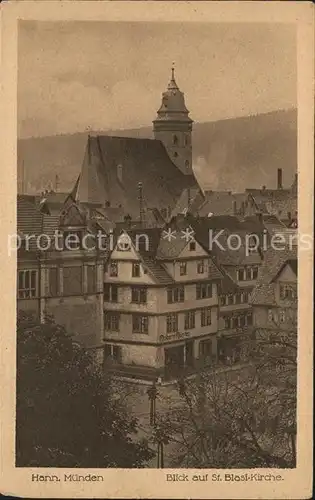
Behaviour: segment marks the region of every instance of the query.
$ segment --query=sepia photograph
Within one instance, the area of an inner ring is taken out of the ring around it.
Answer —
[[[140,20],[116,19],[17,19],[17,83],[15,232],[7,235],[8,256],[16,261],[16,304],[14,468],[32,470],[28,480],[34,485],[61,485],[106,482],[105,469],[166,469],[163,483],[229,483],[266,483],[277,489],[286,472],[296,469],[298,462],[298,374],[300,367],[300,260],[313,251],[313,234],[301,232],[300,220],[312,217],[300,208],[301,170],[307,166],[299,161],[298,30],[294,22],[254,21],[222,22],[200,17],[192,22],[173,16],[169,19]]]

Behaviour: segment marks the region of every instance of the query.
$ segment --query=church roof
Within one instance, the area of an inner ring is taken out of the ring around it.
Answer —
[[[198,183],[193,175],[183,175],[170,159],[162,142],[158,140],[109,136],[89,136],[77,192],[77,199],[84,203],[109,203],[112,208],[121,205],[126,213],[134,219],[139,216],[140,205],[139,200],[139,182],[142,182],[143,204],[144,208],[174,207],[183,190],[188,187],[195,187]]]

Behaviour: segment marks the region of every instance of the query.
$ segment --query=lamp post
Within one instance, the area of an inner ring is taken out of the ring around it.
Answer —
[[[150,426],[154,426],[156,422],[156,400],[158,393],[156,386],[156,382],[154,381],[152,385],[147,391],[148,396],[150,405]]]
[[[165,431],[165,430],[160,427],[156,427],[154,433],[154,439],[157,444],[157,468],[164,468],[164,445],[168,444],[169,443],[169,439]]]

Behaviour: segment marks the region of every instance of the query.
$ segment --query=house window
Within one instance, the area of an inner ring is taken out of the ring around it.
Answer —
[[[107,311],[104,315],[105,329],[107,331],[114,331],[119,332],[120,315],[119,313],[111,311]]]
[[[249,293],[245,291],[243,293],[244,299],[244,303],[247,303],[249,298]]]
[[[248,281],[252,280],[252,268],[250,267],[246,267],[245,270],[245,277],[246,281]]]
[[[118,286],[114,284],[106,284],[108,283],[104,284],[104,301],[107,302],[118,302]]]
[[[88,294],[92,294],[96,292],[96,267],[93,265],[88,265],[87,268],[87,292]]]
[[[226,329],[230,329],[231,327],[231,317],[225,317],[224,320],[225,327]]]
[[[167,302],[169,303],[184,302],[184,287],[169,287],[167,290]]]
[[[167,333],[177,332],[178,330],[178,317],[177,313],[170,313],[172,314],[168,314],[166,318],[166,325]]]
[[[255,280],[258,278],[258,267],[256,266],[252,268],[252,279]]]
[[[197,263],[197,273],[199,274],[203,274],[205,270],[204,261],[202,260]]]
[[[173,135],[173,145],[178,145],[178,139],[177,135]]]
[[[189,244],[189,251],[195,251],[196,249],[196,243],[195,241],[191,241]]]
[[[132,316],[133,326],[133,333],[149,334],[148,333],[148,316],[147,316],[135,314]]]
[[[189,135],[185,135],[185,146],[189,145]]]
[[[237,280],[240,281],[244,281],[245,279],[245,270],[242,268],[237,270]]]
[[[292,300],[296,299],[296,285],[290,284],[280,284],[280,298],[284,300],[287,299]]]
[[[82,294],[83,283],[82,274],[83,269],[82,266],[75,266],[71,267],[63,267],[63,291],[64,295],[78,295]]]
[[[235,296],[235,302],[236,304],[240,304],[241,302],[241,293],[236,293]]]
[[[132,287],[131,290],[131,302],[136,303],[140,303],[145,304],[147,301],[147,289],[144,287]]]
[[[211,308],[203,308],[201,311],[201,325],[202,327],[211,325]]]
[[[187,266],[186,262],[180,262],[179,268],[180,270],[180,276],[186,275],[187,273]]]
[[[185,163],[185,167],[188,168],[189,166],[190,165],[188,160],[186,160]]]
[[[284,323],[285,321],[285,310],[281,309],[279,312],[279,319],[280,323]]]
[[[122,358],[122,350],[121,346],[114,345],[110,344],[105,344],[104,349],[104,355],[105,359],[111,359],[117,362],[121,362]]]
[[[273,313],[272,309],[269,309],[268,312],[268,322],[273,322]]]
[[[227,296],[224,295],[220,296],[220,304],[221,306],[225,306],[226,304],[226,297]]]
[[[240,315],[239,318],[239,327],[244,327],[245,325],[245,317],[244,315]]]
[[[63,234],[64,249],[67,250],[78,250],[82,248],[82,231],[64,231]]]
[[[185,313],[185,329],[191,329],[195,328],[195,311],[189,311]]]
[[[117,250],[120,251],[129,251],[131,248],[131,240],[128,234],[121,234],[117,242]]]
[[[206,283],[208,282],[204,283],[198,283],[196,286],[196,299],[200,299],[211,298],[212,296],[212,283]]]
[[[118,277],[118,261],[112,260],[109,265],[109,273],[110,277]]]
[[[18,298],[22,299],[25,298],[32,298],[37,296],[37,270],[23,270],[18,272]]]
[[[227,300],[227,305],[233,305],[234,301],[234,297],[232,293],[230,293],[229,295],[228,293]]]
[[[252,313],[248,313],[245,317],[245,326],[251,326],[252,324]]]
[[[132,264],[132,277],[140,277],[140,264],[137,262]]]
[[[50,268],[49,271],[49,295],[52,296],[57,296],[58,294],[58,268]]]

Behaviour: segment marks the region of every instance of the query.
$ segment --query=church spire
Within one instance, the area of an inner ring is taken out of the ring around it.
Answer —
[[[176,83],[175,78],[175,64],[173,61],[171,69],[171,79],[168,85],[168,90],[179,90],[179,89]]]
[[[192,175],[192,148],[191,144],[192,120],[189,116],[189,112],[186,106],[183,92],[181,92],[175,80],[175,66],[173,62],[171,69],[171,78],[167,86],[167,90],[162,93],[162,102],[160,107],[157,112],[157,116],[153,123],[155,139],[161,140],[174,164],[186,175]]]

